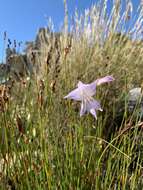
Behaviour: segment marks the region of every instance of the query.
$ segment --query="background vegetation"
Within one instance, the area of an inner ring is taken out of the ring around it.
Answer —
[[[9,64],[11,69],[7,73],[8,82],[0,86],[0,137],[1,141],[0,146],[0,189],[62,189],[68,189],[72,190],[77,189],[137,189],[135,190],[143,189],[143,182],[142,178],[143,172],[143,152],[142,129],[143,125],[139,111],[139,106],[137,105],[133,113],[128,113],[128,91],[134,87],[141,87],[143,74],[142,70],[143,62],[142,24],[143,8],[141,3],[139,6],[135,22],[130,22],[133,18],[131,1],[126,1],[126,7],[118,0],[114,2],[111,12],[107,10],[107,1],[103,1],[98,4],[93,6],[90,10],[85,10],[85,14],[79,15],[76,11],[71,28],[68,28],[68,12],[65,1],[65,17],[63,29],[58,33],[53,32],[50,24],[48,29],[41,29],[35,41],[28,44],[25,54],[27,66],[23,67],[22,71],[28,70],[28,72],[23,72],[13,70],[13,65],[21,64],[13,58]],[[88,84],[98,78],[107,75],[113,75],[116,80],[112,83],[101,86],[97,89],[96,99],[100,101],[104,111],[99,113],[97,122],[92,116],[88,114],[80,118],[79,115],[80,104],[76,102],[62,99],[64,96],[77,86],[78,79]],[[23,58],[23,54],[18,56]]]

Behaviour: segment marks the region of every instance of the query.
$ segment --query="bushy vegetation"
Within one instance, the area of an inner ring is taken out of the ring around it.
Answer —
[[[24,77],[19,81],[6,86],[1,85],[0,110],[0,137],[1,141],[0,146],[0,189],[40,189],[62,189],[60,190],[68,189],[72,190],[77,189],[122,189],[126,190],[131,189],[143,189],[143,182],[142,178],[143,172],[143,149],[142,130],[143,124],[139,115],[137,106],[133,113],[128,113],[128,93],[131,88],[142,86],[143,44],[141,39],[142,29],[142,18],[143,8],[141,3],[133,24],[132,4],[130,0],[126,1],[126,7],[118,0],[114,2],[111,12],[106,5],[109,3],[105,1],[93,6],[82,15],[80,15],[76,12],[73,21],[72,28],[68,29],[68,14],[65,2],[65,15],[64,28],[58,33],[48,32],[39,38],[40,42],[38,47],[32,45],[32,49],[35,54],[33,66],[36,68],[30,78]],[[107,75],[112,75],[116,79],[112,83],[103,85],[97,88],[96,99],[100,101],[104,112],[97,112],[98,119],[96,120],[89,114],[79,117],[80,104],[77,102],[63,99],[63,97],[76,87],[78,80],[88,83]]]

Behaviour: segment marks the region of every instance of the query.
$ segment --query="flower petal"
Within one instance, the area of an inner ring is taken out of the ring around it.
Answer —
[[[97,117],[95,109],[91,109],[90,112],[95,118],[97,121]]]
[[[81,104],[80,116],[83,116],[86,112],[90,112],[97,120],[96,111],[97,110],[103,111],[101,107],[99,102],[93,99],[91,101],[83,100]]]
[[[78,88],[83,86],[84,85],[80,80],[77,85]]]
[[[103,111],[99,102],[93,99],[90,101],[89,100],[86,106],[87,111],[90,112],[91,108],[92,109]]]
[[[80,90],[81,91],[88,95],[88,96],[92,96],[95,95],[96,91],[96,84],[97,83],[93,82],[89,84],[84,84],[80,81],[79,80],[78,87]]]
[[[82,116],[86,113],[87,109],[86,106],[86,102],[83,100],[81,104],[80,115],[81,116]]]
[[[107,77],[100,78],[95,81],[96,85],[99,85],[103,83],[110,82],[116,79],[113,78],[115,77],[109,76],[105,76]]]
[[[80,92],[78,88],[74,89],[76,90],[71,91],[68,95],[63,98],[67,99],[65,98],[70,99],[71,99],[79,101],[83,100],[82,99],[82,98],[80,94]]]

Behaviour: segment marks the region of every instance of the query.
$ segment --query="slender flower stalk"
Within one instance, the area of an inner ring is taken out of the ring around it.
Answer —
[[[72,99],[77,101],[81,101],[80,117],[81,115],[82,117],[85,113],[89,113],[89,112],[97,119],[96,111],[99,110],[99,111],[103,111],[99,102],[92,97],[96,94],[96,86],[98,86],[103,83],[107,83],[112,81],[115,79],[111,76],[106,76],[102,78],[100,78],[89,84],[85,84],[80,81],[78,82],[77,87],[77,88],[72,91],[66,96],[63,98]]]

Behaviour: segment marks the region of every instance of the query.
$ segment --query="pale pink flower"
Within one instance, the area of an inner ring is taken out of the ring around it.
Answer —
[[[81,103],[80,116],[84,115],[87,111],[88,114],[90,112],[97,120],[96,110],[98,110],[102,111],[102,109],[100,103],[91,96],[94,96],[96,93],[96,86],[97,86],[103,83],[107,83],[112,81],[115,79],[111,76],[105,76],[107,77],[100,78],[89,84],[85,84],[80,81],[78,82],[77,87],[77,88],[72,91],[66,96],[63,98],[72,99],[77,101],[81,101]]]

